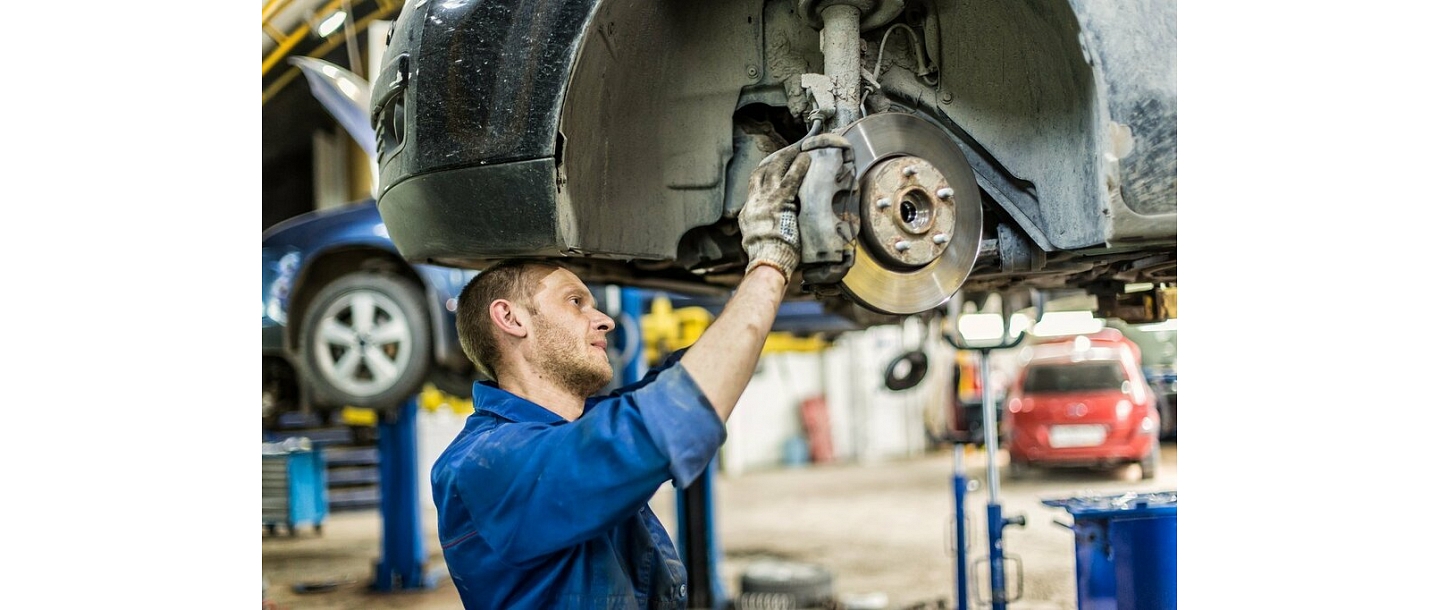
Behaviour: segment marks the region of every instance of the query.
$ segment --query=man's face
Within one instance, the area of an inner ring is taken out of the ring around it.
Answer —
[[[591,396],[611,382],[613,374],[608,358],[606,334],[615,327],[614,320],[596,308],[592,293],[572,272],[558,268],[545,276],[533,297],[534,313],[533,319],[535,344],[533,354],[535,367],[543,376],[580,396]]]

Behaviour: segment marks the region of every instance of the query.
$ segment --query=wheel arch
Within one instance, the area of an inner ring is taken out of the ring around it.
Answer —
[[[958,140],[986,192],[1034,243],[1048,252],[1105,245],[1110,239],[1174,239],[1174,66],[1165,64],[1138,75],[1148,53],[1173,43],[1173,32],[1136,37],[1142,17],[1174,16],[1170,5],[1149,12],[1106,9],[1103,2],[1048,0],[1020,4],[988,1],[930,2],[934,25],[913,28],[939,67],[938,85],[924,83],[913,71],[908,38],[898,31],[889,37],[880,81],[886,96],[907,112],[924,111]],[[751,0],[689,9],[683,19],[657,6],[602,6],[586,28],[565,90],[557,127],[557,204],[566,211],[556,229],[560,242],[574,251],[616,253],[655,259],[671,258],[682,234],[734,213],[748,167],[730,165],[756,162],[730,146],[742,108],[759,104],[794,111],[805,103],[798,75],[824,71],[816,31],[784,2]],[[656,229],[641,240],[618,224],[642,216]],[[869,41],[860,63],[870,69],[884,26],[864,34]],[[664,192],[671,205],[651,209],[650,194]],[[616,213],[615,205],[639,206],[628,213]]]

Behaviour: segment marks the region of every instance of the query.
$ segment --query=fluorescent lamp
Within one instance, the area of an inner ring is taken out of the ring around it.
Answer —
[[[1103,319],[1094,318],[1090,311],[1056,311],[1045,313],[1039,322],[1033,327],[1033,334],[1041,336],[1079,335],[1097,332],[1104,327],[1105,323]]]
[[[967,343],[975,345],[984,345],[992,343],[998,343],[1002,338],[1005,332],[1003,318],[998,314],[986,314],[979,313],[963,315],[959,318],[957,326],[961,335]]]
[[[342,10],[336,12],[321,22],[317,28],[317,34],[321,37],[327,37],[341,27],[347,19],[347,13]]]
[[[1149,332],[1172,331],[1178,331],[1178,319],[1172,318],[1163,322],[1136,326],[1135,328],[1139,330]]]

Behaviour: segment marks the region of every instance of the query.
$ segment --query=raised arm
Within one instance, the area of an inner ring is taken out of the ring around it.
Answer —
[[[809,150],[827,147],[848,148],[848,142],[835,134],[820,134],[776,151],[765,158],[751,174],[747,200],[739,215],[743,246],[749,258],[746,274],[730,300],[717,318],[680,361],[710,402],[722,421],[726,421],[753,374],[761,351],[783,300],[788,282],[800,260],[800,244],[797,195],[800,185],[811,165]]]
[[[689,349],[680,362],[710,402],[722,421],[726,421],[753,374],[763,345],[771,329],[784,294],[787,277],[774,267],[760,264],[747,273],[731,299],[708,329]]]

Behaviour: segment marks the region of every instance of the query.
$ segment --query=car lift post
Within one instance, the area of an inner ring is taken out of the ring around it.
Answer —
[[[962,441],[953,443],[953,472],[952,477],[956,516],[956,562],[957,610],[968,610],[968,600],[966,566],[968,560],[966,535],[965,496],[968,485],[964,472],[963,456],[966,443]]]
[[[378,423],[380,503],[382,522],[381,557],[376,566],[372,591],[389,592],[404,589],[427,589],[435,587],[435,579],[426,574],[425,565],[427,557],[421,529],[416,424],[418,397],[412,396],[404,401],[395,412],[382,414]]]
[[[681,561],[686,566],[688,578],[688,607],[720,610],[728,604],[719,571],[720,555],[714,536],[713,509],[714,472],[718,466],[718,459],[712,459],[706,469],[690,486],[677,490],[675,508],[677,520],[676,545]],[[632,351],[633,357],[623,365],[624,377],[622,384],[635,383],[644,377],[647,368],[644,356],[643,334],[633,333],[642,342]],[[643,299],[639,290],[627,287],[621,290],[621,305],[624,316],[638,327],[644,313]]]

